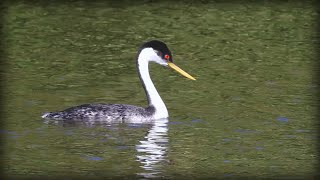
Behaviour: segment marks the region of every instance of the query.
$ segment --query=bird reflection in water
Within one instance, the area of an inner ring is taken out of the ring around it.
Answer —
[[[137,160],[143,165],[139,166],[142,167],[144,171],[141,173],[136,174],[145,178],[150,178],[161,177],[161,169],[163,164],[160,163],[165,162],[168,143],[168,126],[167,128],[168,119],[166,118],[167,119],[162,119],[156,120],[151,128],[148,132],[143,141],[140,141],[140,145],[136,145],[137,155]]]
[[[154,120],[152,123],[145,124],[141,124],[142,126],[147,124],[150,128],[147,133],[143,140],[139,141],[139,144],[135,145],[135,148],[137,152],[136,157],[137,161],[141,163],[140,167],[143,167],[143,172],[136,173],[139,177],[148,178],[157,178],[165,176],[161,175],[163,166],[166,161],[166,154],[168,146],[168,118],[163,119]],[[59,125],[65,127],[83,126],[88,127],[93,127],[100,126],[109,127],[116,126],[116,124],[113,124],[96,121],[63,121],[45,120],[44,123],[49,124]]]

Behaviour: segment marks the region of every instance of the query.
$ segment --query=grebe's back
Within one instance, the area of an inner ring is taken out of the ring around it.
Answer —
[[[146,108],[130,105],[124,104],[107,104],[101,103],[99,104],[85,104],[78,106],[72,107],[59,112],[55,112],[45,113],[41,118],[60,120],[100,120],[110,122],[126,122],[126,123],[139,121],[142,122],[147,122],[152,120],[153,114],[155,113],[155,109],[152,105]]]

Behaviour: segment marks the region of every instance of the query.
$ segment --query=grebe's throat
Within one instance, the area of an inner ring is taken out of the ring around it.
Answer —
[[[145,91],[149,106],[153,106],[155,109],[154,119],[167,118],[168,116],[168,112],[166,107],[164,103],[156,89],[150,77],[149,70],[149,62],[155,55],[155,51],[151,48],[146,48],[141,50],[140,54],[138,55],[137,64],[137,68],[141,82]]]

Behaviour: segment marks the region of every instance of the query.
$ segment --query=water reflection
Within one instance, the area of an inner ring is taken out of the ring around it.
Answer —
[[[161,177],[161,166],[162,168],[161,162],[164,162],[166,155],[168,143],[168,126],[167,128],[168,119],[160,119],[156,121],[155,121],[153,125],[146,136],[145,136],[143,141],[140,141],[140,145],[136,145],[137,155],[137,160],[143,165],[139,166],[143,168],[143,172],[139,173],[137,175],[147,178]]]
[[[45,118],[44,123],[56,125],[64,127],[69,127],[82,126],[90,128],[100,126],[109,128],[114,127],[122,127],[123,129],[130,128],[135,128],[148,127],[148,131],[145,137],[141,138],[142,139],[139,143],[135,145],[137,161],[141,163],[142,172],[135,173],[140,177],[145,178],[152,178],[161,177],[163,163],[166,162],[166,154],[168,146],[168,119],[162,119],[156,120],[150,123],[138,124],[126,124],[118,123],[120,124],[102,122],[100,121],[66,121],[46,120]],[[98,161],[103,160],[102,158],[94,156],[94,157],[89,156],[84,158],[89,160]],[[65,133],[65,135],[71,135],[73,134],[72,130],[68,129]],[[125,146],[119,146],[120,149],[127,147]]]

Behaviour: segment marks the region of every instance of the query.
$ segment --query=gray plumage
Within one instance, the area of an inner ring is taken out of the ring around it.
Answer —
[[[56,112],[45,113],[42,117],[43,118],[59,120],[97,120],[111,122],[123,122],[125,123],[133,121],[150,121],[152,116],[155,111],[154,107],[150,106],[146,108],[139,107],[131,105],[121,104],[104,104],[85,104],[69,108],[62,111]]]

